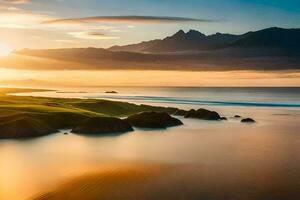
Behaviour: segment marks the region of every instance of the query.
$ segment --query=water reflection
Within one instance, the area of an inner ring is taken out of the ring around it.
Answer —
[[[220,197],[226,198],[226,194],[233,194],[235,189],[241,193],[237,197],[241,197],[242,193],[254,197],[265,197],[269,194],[275,194],[276,189],[278,195],[294,194],[300,182],[300,139],[299,115],[274,115],[274,113],[292,113],[288,109],[255,109],[255,114],[251,108],[237,108],[233,110],[229,108],[222,108],[221,112],[226,116],[232,116],[237,113],[241,114],[254,115],[258,123],[254,125],[245,125],[230,117],[228,122],[209,122],[183,118],[184,126],[171,128],[163,131],[159,130],[146,131],[138,129],[134,132],[111,137],[88,137],[80,135],[60,133],[32,140],[8,140],[0,141],[0,194],[1,200],[23,200],[55,186],[73,177],[99,170],[106,166],[120,167],[131,163],[138,165],[175,166],[179,171],[174,174],[182,173],[182,180],[166,179],[172,187],[176,188],[176,181],[185,183],[195,187],[193,191],[203,191],[197,197],[205,196],[218,189]],[[168,191],[173,189],[164,188]],[[187,173],[191,170],[191,174]]]

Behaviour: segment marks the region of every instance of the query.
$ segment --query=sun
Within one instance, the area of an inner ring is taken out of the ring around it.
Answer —
[[[6,56],[10,54],[12,50],[9,46],[3,43],[0,43],[0,57],[2,57]]]

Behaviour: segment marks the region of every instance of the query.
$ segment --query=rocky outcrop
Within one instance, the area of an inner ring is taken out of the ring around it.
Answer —
[[[179,109],[175,111],[177,112],[174,113],[174,115],[181,116],[185,116],[186,115],[188,111]]]
[[[255,123],[256,121],[254,119],[250,118],[244,118],[246,119],[242,119],[241,122],[244,123]]]
[[[59,131],[46,123],[38,119],[26,116],[11,116],[9,120],[5,120],[0,122],[0,139],[9,139],[16,138],[14,139],[22,138],[26,138],[42,136],[57,132]]]
[[[133,129],[129,123],[125,121],[118,118],[108,117],[96,117],[85,120],[81,124],[74,128],[72,130],[73,133],[84,134],[97,134],[95,135],[102,134],[119,133],[123,133],[133,131]]]
[[[111,94],[117,94],[119,92],[115,91],[107,91],[104,93]]]
[[[143,128],[166,128],[174,126],[178,126],[183,124],[180,120],[171,116],[167,113],[163,112],[143,112],[141,113],[135,114],[128,117],[126,120],[128,122],[133,126]]]
[[[220,115],[216,112],[215,111],[211,111],[204,109],[200,109],[196,110],[192,109],[193,110],[188,111],[186,115],[185,114],[185,118],[194,118],[206,120],[219,120],[221,119]]]

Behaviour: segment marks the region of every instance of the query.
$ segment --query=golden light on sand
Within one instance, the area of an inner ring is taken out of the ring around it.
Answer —
[[[9,46],[3,43],[0,43],[0,57],[2,57],[6,56],[10,54],[12,50]]]

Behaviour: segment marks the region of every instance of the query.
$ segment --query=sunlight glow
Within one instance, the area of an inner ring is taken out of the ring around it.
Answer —
[[[0,57],[2,57],[6,56],[10,54],[12,50],[9,46],[3,43],[0,43]]]

